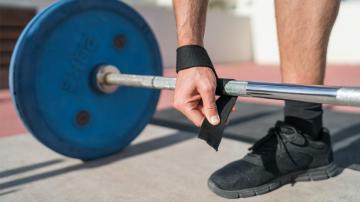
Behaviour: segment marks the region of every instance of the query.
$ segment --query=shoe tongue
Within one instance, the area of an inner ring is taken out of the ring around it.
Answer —
[[[280,129],[280,133],[289,141],[295,144],[297,144],[301,145],[305,143],[305,140],[303,136],[299,134],[299,133],[296,129],[296,128],[286,123],[282,122],[278,125]]]
[[[295,129],[296,128],[286,123],[280,121],[276,123],[276,125],[280,130],[281,133],[287,135],[296,134],[297,132],[297,130]]]
[[[287,125],[285,125],[281,127],[280,130],[282,134],[291,135],[297,133],[296,129],[294,127]]]

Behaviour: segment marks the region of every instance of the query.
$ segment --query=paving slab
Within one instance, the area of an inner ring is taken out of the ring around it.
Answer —
[[[202,141],[196,138],[196,134],[152,125],[148,125],[139,137],[128,147],[124,151],[110,157],[85,163],[81,161],[64,157],[53,152],[42,145],[29,135],[21,135],[5,137],[0,140],[0,201],[27,201],[31,202],[66,201],[157,201],[177,201],[181,202],[188,201],[229,201],[219,197],[208,190],[206,183],[208,176],[216,169],[233,160],[240,158],[245,155],[250,144],[231,139],[224,139],[220,151],[216,152]],[[325,181],[309,182],[300,182],[293,185],[287,185],[268,194],[239,200],[237,201],[300,201],[360,201],[359,190],[360,173],[355,169],[344,168],[340,175]]]

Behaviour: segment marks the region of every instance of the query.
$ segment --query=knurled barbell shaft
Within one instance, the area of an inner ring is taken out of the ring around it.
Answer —
[[[224,85],[222,94],[234,96],[239,96],[254,97],[275,99],[288,100],[293,100],[318,103],[339,105],[360,106],[360,88],[334,87],[303,85],[286,84],[278,83],[257,82],[249,81],[231,80]],[[105,79],[106,84],[115,85],[137,87],[157,89],[162,89],[175,90],[176,78],[153,76],[146,76],[126,74],[121,74],[111,73],[106,76]]]
[[[277,83],[256,82],[250,81],[231,80],[224,85],[222,94],[233,96],[241,96],[265,98],[287,100],[293,100],[318,103],[354,106],[360,106],[360,88],[334,87],[304,85],[300,85]],[[130,74],[109,73],[105,76],[104,81],[107,85],[114,85],[146,88],[175,90],[176,78],[153,76],[134,75]]]

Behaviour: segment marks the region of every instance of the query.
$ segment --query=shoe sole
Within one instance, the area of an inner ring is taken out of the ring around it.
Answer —
[[[218,195],[230,199],[243,198],[255,196],[263,194],[268,193],[286,184],[302,181],[313,181],[324,180],[334,176],[338,175],[340,171],[335,163],[331,162],[333,163],[328,164],[328,165],[316,168],[295,172],[282,176],[271,181],[267,183],[257,187],[238,190],[224,190],[220,188],[213,182],[209,180],[208,185],[209,189]]]

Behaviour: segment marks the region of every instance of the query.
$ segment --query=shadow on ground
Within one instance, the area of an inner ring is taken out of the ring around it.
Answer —
[[[131,145],[121,152],[112,156],[94,161],[84,162],[54,170],[9,181],[0,184],[0,190],[9,189],[29,183],[49,178],[68,173],[73,171],[85,169],[90,169],[120,161],[125,159],[157,150],[176,144],[183,142],[195,137],[198,129],[194,127],[178,113],[175,110],[169,109],[157,113],[152,121],[153,124],[170,127],[184,131],[194,132],[196,133],[176,133],[163,137],[157,138]],[[325,124],[332,132],[332,139],[335,159],[336,163],[342,167],[360,171],[360,126],[359,115],[346,113],[342,113],[331,111],[325,111]],[[271,127],[277,120],[281,119],[282,111],[280,107],[260,105],[255,104],[237,103],[238,111],[231,116],[231,121],[225,132],[225,138],[236,140],[249,143],[253,143],[264,135],[269,127]],[[66,159],[55,159],[45,162],[29,165],[0,172],[0,179],[27,172],[49,166],[63,163]],[[18,191],[16,189],[0,193],[0,196]]]
[[[86,169],[90,169],[106,165],[126,159],[132,157],[150,152],[170,146],[190,139],[194,137],[194,135],[190,133],[175,133],[166,136],[153,139],[143,142],[137,144],[131,145],[121,152],[108,157],[93,161],[84,162],[80,162],[77,164],[46,172],[6,182],[0,184],[0,190],[7,189],[33,182],[49,178],[68,173],[74,171]],[[13,175],[20,174],[42,168],[52,165],[57,164],[63,163],[66,159],[54,159],[49,161],[20,167],[0,172],[0,179],[3,178],[9,177]],[[9,191],[8,194],[14,192],[16,191]],[[2,195],[7,194],[3,192]]]
[[[340,130],[332,135],[332,138],[334,153],[335,162],[340,166],[344,168],[349,168],[355,170],[360,171],[360,121],[359,123],[351,125],[347,127]]]

